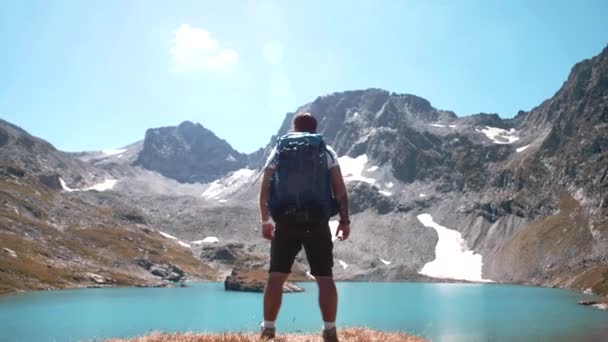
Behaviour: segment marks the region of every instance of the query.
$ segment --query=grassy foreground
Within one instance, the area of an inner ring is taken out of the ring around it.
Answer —
[[[196,334],[192,333],[178,334],[167,334],[155,333],[151,335],[129,339],[111,339],[106,341],[111,342],[256,342],[260,341],[258,333],[247,333],[243,334],[237,333],[213,334]],[[402,333],[389,333],[361,328],[338,329],[338,335],[341,342],[365,342],[374,341],[379,342],[384,341],[407,342],[421,342],[426,341],[422,338],[413,336],[409,336]],[[320,333],[308,334],[282,334],[278,333],[276,338],[272,341],[299,342],[318,342],[322,341]]]

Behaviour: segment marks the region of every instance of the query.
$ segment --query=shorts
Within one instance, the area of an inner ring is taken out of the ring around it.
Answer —
[[[270,272],[290,273],[295,258],[303,246],[305,250],[307,259],[310,267],[310,273],[314,276],[332,276],[333,260],[333,245],[331,232],[328,223],[325,222],[320,224],[301,226],[293,226],[282,224],[277,224],[274,236],[271,242]]]

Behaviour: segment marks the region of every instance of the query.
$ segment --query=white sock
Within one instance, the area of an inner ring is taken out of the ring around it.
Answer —
[[[264,320],[261,325],[264,328],[275,328],[275,321],[268,321]]]
[[[336,326],[335,322],[323,322],[323,329],[325,330],[329,330],[335,328]]]

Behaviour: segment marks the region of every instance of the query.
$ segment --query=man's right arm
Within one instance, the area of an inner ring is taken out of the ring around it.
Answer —
[[[264,238],[268,239],[272,239],[272,234],[275,226],[271,223],[269,210],[267,204],[269,196],[270,188],[270,177],[274,171],[272,168],[266,167],[263,172],[263,175],[259,199],[260,215],[262,226],[262,234]]]
[[[350,223],[349,210],[348,197],[345,184],[342,176],[340,166],[336,166],[332,168],[331,167],[330,171],[333,193],[334,191],[334,196],[338,204],[338,211],[340,218],[339,225],[336,234],[337,236],[340,231],[342,232],[342,236],[341,240],[346,240],[350,234]]]

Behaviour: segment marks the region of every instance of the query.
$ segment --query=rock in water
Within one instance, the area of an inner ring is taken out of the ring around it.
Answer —
[[[243,270],[233,269],[232,274],[225,278],[225,291],[263,292],[264,290],[267,277],[267,272],[260,270]],[[286,282],[283,287],[283,293],[302,292],[305,290],[294,283]]]

